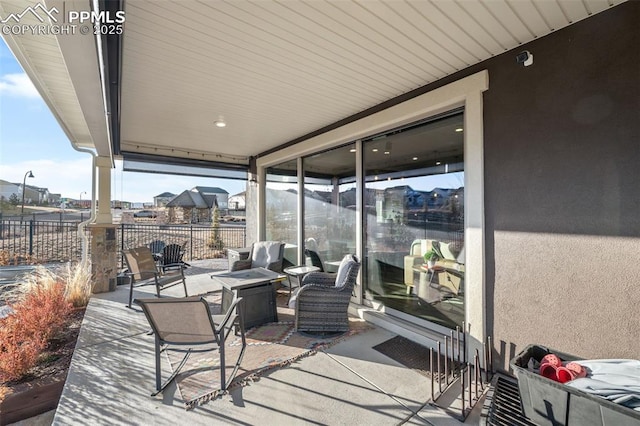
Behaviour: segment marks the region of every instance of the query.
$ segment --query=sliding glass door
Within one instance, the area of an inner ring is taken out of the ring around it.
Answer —
[[[356,218],[355,144],[349,145],[312,155],[303,159],[304,183],[304,224],[305,248],[316,252],[319,256],[325,270],[329,272],[335,272],[343,256],[348,253],[355,254],[356,230],[355,226]]]
[[[296,159],[267,168],[265,198],[266,240],[282,241],[286,243],[285,250],[285,267],[297,264],[297,230],[298,226],[297,219],[298,182],[297,175],[297,164]]]
[[[464,208],[463,115],[458,113],[440,119],[382,134],[363,141],[365,216],[365,281],[366,297],[373,302],[382,303],[390,313],[396,311],[450,328],[460,325],[464,319]]]

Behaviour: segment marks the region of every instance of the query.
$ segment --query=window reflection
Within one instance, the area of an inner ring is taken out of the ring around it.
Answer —
[[[296,258],[297,226],[297,197],[298,192],[297,165],[296,161],[292,160],[267,169],[267,176],[265,196],[266,240],[282,241],[288,244],[285,249],[285,267],[297,264]]]
[[[330,272],[335,272],[344,254],[355,254],[356,228],[355,230],[356,216],[355,156],[353,151],[355,144],[345,146],[311,156],[303,159],[304,181],[304,213],[305,248],[318,254],[323,270]]]
[[[463,126],[462,114],[456,114],[424,125],[398,130],[363,141],[365,175],[366,233],[365,261],[367,297],[382,303],[389,308],[451,328],[461,324],[464,318],[464,190],[463,133],[455,130]]]

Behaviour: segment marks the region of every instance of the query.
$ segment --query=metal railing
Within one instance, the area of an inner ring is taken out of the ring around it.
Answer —
[[[226,248],[238,248],[246,246],[246,228],[242,226],[222,226],[215,228],[205,225],[163,225],[121,224],[118,229],[118,240],[121,254],[120,267],[124,267],[122,262],[122,251],[136,247],[147,246],[154,241],[163,241],[166,245],[174,243],[182,245],[185,251],[184,258],[190,260],[220,258],[226,257]]]
[[[25,221],[0,219],[0,264],[21,264],[63,262],[81,259],[81,250],[82,244],[78,234],[78,221]],[[116,227],[119,267],[123,267],[122,252],[130,248],[149,245],[152,241],[159,240],[167,244],[175,243],[183,245],[185,249],[185,260],[220,258],[226,257],[226,248],[238,248],[246,246],[246,231],[244,226],[222,226],[215,228],[204,225],[126,224],[121,224]],[[85,231],[89,237],[91,232],[87,228]]]
[[[78,237],[78,222],[48,221],[40,221],[0,220],[0,248],[1,256],[0,263],[13,264],[62,262],[79,259],[81,255],[81,243]]]

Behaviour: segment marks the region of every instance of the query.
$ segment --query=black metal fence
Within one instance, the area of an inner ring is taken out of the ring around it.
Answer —
[[[78,233],[79,221],[26,221],[0,219],[0,264],[17,264],[63,262],[81,259],[82,242]],[[226,249],[244,247],[246,243],[246,231],[244,226],[222,226],[215,228],[203,225],[117,224],[118,258],[122,268],[122,251],[133,247],[148,246],[153,241],[159,240],[167,244],[175,243],[183,245],[185,249],[185,260],[208,259],[226,257]],[[86,235],[90,237],[89,229],[85,229]]]
[[[78,259],[81,255],[81,243],[78,237],[78,222],[19,220],[0,220],[0,264],[15,264],[61,262]]]
[[[222,226],[215,228],[205,225],[162,225],[123,224],[119,225],[118,240],[121,252],[130,248],[142,246],[149,246],[152,241],[161,241],[166,245],[174,243],[182,245],[185,251],[185,260],[209,259],[226,257],[226,249],[245,247],[246,243],[246,228],[242,226]]]

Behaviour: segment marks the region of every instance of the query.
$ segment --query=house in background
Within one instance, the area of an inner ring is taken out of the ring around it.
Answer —
[[[24,192],[24,198],[25,204],[40,204],[48,191],[43,193],[41,188],[35,186],[29,185],[25,185]],[[23,186],[21,183],[15,183],[19,188],[18,198],[19,196],[20,200],[22,196]]]
[[[245,198],[246,194],[246,190],[242,192],[229,197],[228,202],[228,207],[229,211],[244,211],[246,208],[246,202]]]
[[[48,200],[49,204],[58,205],[60,204],[61,198],[61,194],[57,193],[49,193],[49,198]]]
[[[0,198],[8,201],[14,193],[20,200],[21,194],[21,185],[9,182],[4,180],[0,180]]]
[[[169,201],[170,201],[177,195],[169,192],[164,192],[156,196],[154,196],[154,200],[153,205],[155,207],[165,207]]]
[[[226,210],[229,208],[228,205],[229,193],[225,190],[218,187],[213,187],[197,186],[193,188],[192,187],[191,191],[196,191],[204,197],[211,196],[215,196],[217,201],[217,207],[221,209],[223,214],[226,214]]]
[[[190,190],[186,190],[176,196],[166,204],[168,211],[168,223],[189,223],[210,222],[214,207],[219,207],[217,196],[210,192],[206,193],[201,192],[198,188],[212,189],[204,187],[196,187]]]

